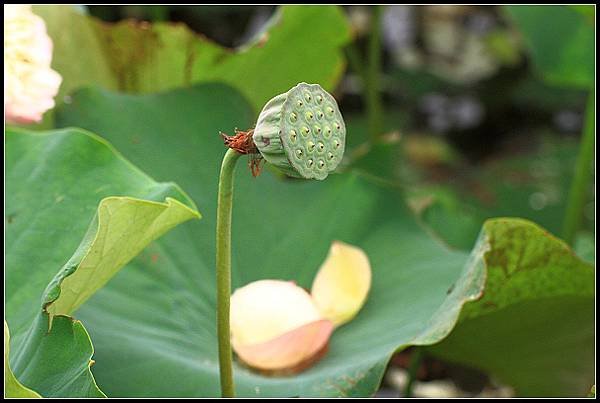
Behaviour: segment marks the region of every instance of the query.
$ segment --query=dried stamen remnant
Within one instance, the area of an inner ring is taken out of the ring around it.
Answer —
[[[264,161],[255,144],[253,138],[254,129],[250,129],[246,131],[242,131],[235,129],[235,135],[233,136],[226,135],[225,133],[220,133],[226,146],[242,154],[249,155],[248,165],[254,177],[256,177],[260,174],[261,168],[261,163]],[[265,138],[261,140],[267,145],[271,142],[269,138]]]
[[[224,133],[220,132],[220,134],[222,137],[226,146],[233,149],[242,154],[254,154],[259,152],[256,146],[253,141],[253,134],[254,130],[250,129],[246,131],[241,131],[236,128],[234,136],[230,136]]]

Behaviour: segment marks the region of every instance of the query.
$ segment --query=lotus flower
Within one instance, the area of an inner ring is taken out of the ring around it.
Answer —
[[[231,297],[231,336],[233,348],[240,360],[249,366],[264,372],[275,373],[296,373],[309,367],[325,354],[330,336],[335,328],[351,320],[365,303],[371,282],[371,270],[367,256],[361,249],[335,240],[331,246],[328,256],[316,275],[310,294],[293,282],[269,279],[256,281],[236,290]]]
[[[44,21],[38,16],[33,14],[29,5],[4,5],[4,96],[5,118],[8,123],[31,123],[41,121],[44,112],[54,107],[54,99],[62,80],[61,76],[55,71],[50,68],[52,56],[52,42],[47,34]]]

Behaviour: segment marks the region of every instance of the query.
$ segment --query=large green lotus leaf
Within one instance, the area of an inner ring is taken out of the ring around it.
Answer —
[[[88,335],[82,324],[68,316],[149,243],[179,223],[199,216],[192,201],[172,183],[157,183],[119,155],[103,139],[77,128],[39,133],[15,129],[5,131],[7,200],[6,217],[6,318],[13,331],[11,345],[10,364],[18,381],[45,396],[104,396],[95,383],[89,369],[93,349]]]
[[[146,250],[77,313],[89,325],[98,361],[92,369],[109,396],[217,396],[219,391],[215,319],[214,224],[218,170],[225,151],[218,130],[251,126],[252,114],[233,106],[237,104],[220,85],[201,85],[192,90],[179,90],[160,95],[134,96],[112,94],[104,91],[84,90],[75,94],[71,103],[57,113],[58,122],[99,129],[137,164],[152,169],[153,177],[175,177],[204,208],[203,223],[189,223],[178,228]],[[448,295],[447,290],[463,271],[466,254],[448,251],[428,237],[410,217],[396,191],[374,185],[356,175],[333,175],[325,181],[283,181],[266,172],[255,180],[243,163],[237,171],[233,224],[233,288],[261,278],[291,279],[308,288],[333,239],[340,239],[366,249],[374,267],[373,287],[367,304],[355,320],[336,331],[326,358],[309,370],[295,377],[271,378],[258,375],[239,365],[235,367],[237,392],[244,396],[305,396],[370,395],[377,389],[390,355],[402,345],[436,342],[450,330],[463,301],[478,294],[481,280],[475,267],[467,267],[455,293]],[[191,111],[204,111],[214,118],[199,121]],[[229,121],[216,111],[229,110]]]
[[[236,393],[242,396],[363,396],[375,393],[391,353],[410,344],[432,344],[442,339],[452,328],[463,303],[480,296],[486,274],[483,254],[494,244],[479,242],[470,257],[464,252],[452,252],[433,240],[413,219],[397,190],[354,172],[331,176],[324,181],[279,180],[267,172],[254,179],[242,164],[237,171],[233,223],[233,288],[239,287],[253,280],[271,278],[292,280],[308,288],[333,239],[338,239],[362,247],[369,256],[373,269],[373,284],[367,303],[357,317],[334,333],[327,356],[311,369],[292,377],[264,377],[235,364]],[[232,103],[219,85],[203,85],[196,88],[148,96],[127,96],[92,89],[75,93],[72,103],[59,109],[58,122],[66,125],[75,124],[102,132],[130,158],[157,177],[174,177],[204,209],[204,220],[180,226],[146,250],[77,313],[89,323],[98,358],[93,371],[110,396],[217,396],[219,392],[215,323],[214,222],[218,168],[225,151],[217,132],[234,126],[245,127],[252,125],[252,117],[232,109],[229,122],[214,112]],[[215,119],[200,121],[185,113],[193,107],[216,115]],[[156,131],[148,130],[139,138],[140,123]],[[515,221],[517,228],[531,224]],[[512,246],[502,245],[514,254]]]
[[[115,24],[104,23],[71,7],[61,6],[35,6],[34,11],[45,19],[50,37],[54,40],[53,66],[64,78],[60,97],[83,85],[93,85],[130,92],[154,92],[204,81],[218,81],[227,83],[239,89],[258,111],[275,94],[284,92],[300,81],[318,83],[330,91],[340,78],[344,67],[342,48],[350,39],[349,28],[341,8],[334,6],[281,6],[269,22],[265,30],[243,47],[236,49],[225,48],[195,33],[182,24],[164,23],[149,24],[126,21]]]
[[[447,359],[471,365],[490,372],[515,388],[520,396],[585,396],[594,380],[595,351],[594,268],[574,254],[565,243],[532,223],[513,219],[497,219],[486,223],[479,242],[488,244],[489,251],[481,257],[487,268],[485,294],[475,303],[467,304],[454,331],[442,342],[430,348],[431,352]]]
[[[94,351],[89,335],[81,322],[67,316],[57,316],[53,317],[51,328],[49,315],[40,309],[23,341],[11,351],[11,365],[20,381],[34,389],[43,397],[106,397],[97,384],[90,370],[93,363],[92,358]]]
[[[531,54],[534,65],[547,81],[559,85],[589,88],[594,84],[595,62],[595,47],[594,43],[595,33],[593,17],[591,21],[585,13],[595,13],[591,6],[586,9],[584,13],[567,6],[545,6],[535,5],[527,6],[518,5],[506,7],[507,12],[522,34]]]

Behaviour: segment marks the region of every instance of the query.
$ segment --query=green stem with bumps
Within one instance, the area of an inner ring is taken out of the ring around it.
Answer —
[[[594,156],[595,130],[595,94],[592,90],[588,96],[588,101],[585,114],[585,125],[577,159],[574,176],[570,189],[568,203],[563,224],[563,238],[568,244],[573,245],[577,231],[579,230],[583,217],[583,212],[592,171],[591,167]]]
[[[217,290],[217,322],[218,344],[221,389],[222,397],[234,397],[235,392],[233,378],[231,341],[230,340],[230,304],[231,282],[231,224],[234,174],[237,161],[242,154],[232,149],[228,149],[223,160],[219,179],[216,236],[216,268]]]

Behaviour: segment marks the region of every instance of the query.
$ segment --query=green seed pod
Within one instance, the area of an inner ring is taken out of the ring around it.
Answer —
[[[335,99],[318,84],[300,83],[285,93],[272,98],[264,107],[259,116],[253,135],[254,143],[265,160],[289,176],[302,178],[323,180],[335,169],[341,160],[344,152],[346,130],[344,121]]]

